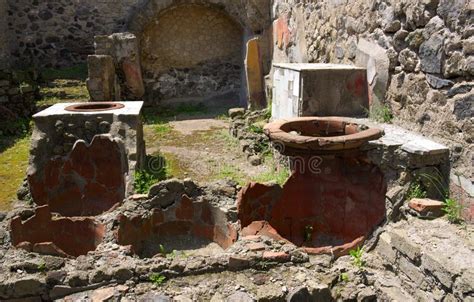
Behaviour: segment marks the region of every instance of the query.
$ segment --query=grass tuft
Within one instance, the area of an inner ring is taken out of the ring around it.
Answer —
[[[150,275],[149,279],[153,284],[159,286],[163,285],[166,280],[166,277],[161,274],[157,273]]]
[[[425,198],[427,197],[427,193],[425,189],[422,186],[419,181],[418,181],[411,183],[407,195],[407,200],[410,200],[414,198]]]
[[[46,69],[42,70],[41,75],[43,79],[47,81],[50,80],[60,79],[81,80],[86,80],[88,73],[88,69],[87,64],[80,64],[70,67],[63,68],[57,69]]]
[[[374,103],[367,112],[369,117],[369,119],[373,120],[377,122],[386,123],[391,123],[394,117],[390,109],[387,105],[383,104]]]
[[[140,170],[135,171],[134,180],[134,189],[136,193],[143,194],[147,194],[152,186],[160,181],[167,179],[169,175],[168,173],[167,162],[163,156],[157,155],[159,156],[148,156],[146,160],[146,169]]]
[[[362,258],[363,258],[364,252],[363,248],[358,247],[358,248],[354,250],[350,250],[349,253],[352,259],[352,264],[356,266],[356,267],[360,269],[364,267],[366,263],[365,262]]]
[[[464,221],[462,217],[462,213],[464,209],[464,206],[460,203],[453,199],[449,198],[445,200],[445,205],[443,209],[446,215],[449,222],[455,224],[462,224]]]

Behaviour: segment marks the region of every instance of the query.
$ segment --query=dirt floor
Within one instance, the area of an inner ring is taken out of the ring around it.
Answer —
[[[144,128],[147,154],[154,156],[160,156],[164,158],[167,178],[190,178],[199,182],[205,182],[218,179],[229,178],[242,184],[263,174],[272,169],[268,162],[259,166],[252,166],[247,160],[244,153],[240,149],[239,142],[228,133],[229,122],[219,111],[204,109],[200,112],[188,113],[180,113],[158,122],[147,123]]]

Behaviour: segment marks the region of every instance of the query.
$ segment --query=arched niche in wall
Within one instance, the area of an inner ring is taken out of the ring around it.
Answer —
[[[139,36],[141,53],[141,60],[148,91],[159,98],[164,100],[180,98],[207,98],[225,94],[232,98],[238,98],[242,85],[241,74],[243,66],[243,28],[223,11],[211,6],[207,6],[192,4],[186,4],[173,7],[163,12],[145,26]]]
[[[147,0],[131,14],[125,29],[137,35],[140,41],[141,57],[148,102],[161,102],[165,100],[186,99],[199,100],[203,99],[219,101],[233,99],[234,102],[246,97],[244,66],[245,44],[252,35],[261,33],[271,27],[269,0],[249,1],[221,0],[217,1],[199,0]]]

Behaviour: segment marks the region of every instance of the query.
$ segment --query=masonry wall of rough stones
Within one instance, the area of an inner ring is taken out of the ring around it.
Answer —
[[[43,67],[69,66],[75,64],[85,62],[87,55],[93,53],[93,36],[100,34],[108,34],[118,31],[125,26],[131,10],[141,1],[135,0],[103,0],[99,1],[89,0],[80,1],[70,0],[47,1],[13,0],[8,0],[8,26],[12,41],[16,41],[11,46],[13,56],[26,65],[34,64]]]
[[[453,171],[461,177],[452,176],[456,183],[463,184],[464,192],[470,192],[472,200],[474,122],[473,117],[474,95],[472,91],[474,71],[474,33],[473,2],[466,0],[360,0],[354,1],[338,0],[310,1],[288,0],[275,0],[272,10],[274,20],[274,62],[350,63],[368,68],[372,104],[382,103],[389,107],[395,116],[394,123],[422,133],[450,147]]]
[[[243,1],[223,0],[216,1],[202,0],[105,0],[98,1],[90,0],[79,1],[73,0],[44,1],[12,0],[0,0],[0,12],[2,7],[2,3],[6,1],[8,6],[8,30],[10,35],[12,56],[25,65],[35,64],[41,67],[48,66],[67,66],[84,62],[88,54],[93,54],[93,36],[98,35],[108,35],[116,32],[129,31],[137,34],[141,32],[148,23],[152,19],[163,10],[178,4],[212,4],[228,13],[230,17],[253,33],[258,33],[270,27],[270,0],[259,1],[247,0]]]
[[[33,72],[21,71],[12,71],[8,69],[4,69],[0,68],[0,134],[14,134],[19,131],[23,131],[21,123],[26,118],[32,115],[36,109],[35,103],[39,93],[38,85],[36,85],[37,79],[37,74]]]
[[[4,30],[3,30],[1,31],[0,32],[0,70],[4,69],[7,65],[9,53],[8,42],[8,31]],[[0,28],[4,29],[7,28],[7,15],[8,17],[7,1],[5,0],[0,0]]]

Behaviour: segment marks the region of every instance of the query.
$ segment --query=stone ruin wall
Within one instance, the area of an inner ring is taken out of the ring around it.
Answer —
[[[472,92],[474,69],[474,37],[473,2],[465,0],[359,0],[355,1],[333,0],[316,1],[276,0],[273,5],[274,33],[273,62],[347,63],[367,67],[372,86],[372,102],[379,101],[390,107],[395,117],[394,123],[428,136],[450,147],[452,167],[451,179],[454,183],[461,184],[464,192],[471,192],[466,196],[472,208],[474,151],[473,147],[474,133],[473,112],[474,96]]]
[[[126,23],[130,13],[138,4],[140,0],[106,0],[96,1],[92,0],[78,1],[70,0],[48,1],[8,0],[8,28],[10,32],[12,42],[11,47],[12,57],[27,66],[32,65],[40,67],[56,67],[69,66],[79,63],[84,63],[88,54],[93,54],[93,36],[100,34],[109,34],[120,30]]]
[[[7,65],[8,61],[7,59],[9,54],[8,41],[8,31],[2,30],[0,33],[0,70],[3,70]],[[5,0],[0,0],[0,28],[7,28],[7,15],[8,17],[7,10],[7,1]]]
[[[130,0],[74,1],[70,0],[48,1],[4,0],[8,6],[8,29],[11,35],[10,44],[11,54],[16,65],[20,67],[64,67],[86,62],[87,56],[94,53],[94,36],[129,31],[141,39],[144,71],[149,99],[163,99],[210,96],[211,91],[215,95],[220,95],[230,92],[238,98],[240,91],[244,91],[243,70],[243,51],[246,41],[255,35],[267,34],[271,31],[270,8],[270,0],[258,1],[247,0],[241,1],[221,0],[217,1],[201,0]],[[269,47],[265,48],[263,55],[268,71],[270,59]],[[201,60],[190,60],[185,56],[197,57]],[[196,7],[187,11],[179,7]],[[170,45],[174,49],[166,49],[165,45]],[[203,34],[199,35],[195,34],[200,30]],[[265,38],[263,44],[269,42]]]

